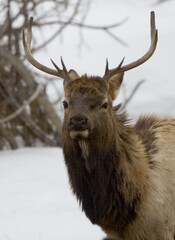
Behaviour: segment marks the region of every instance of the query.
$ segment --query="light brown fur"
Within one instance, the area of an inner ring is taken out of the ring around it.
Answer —
[[[73,169],[69,167],[71,161],[79,161],[77,160],[72,160],[66,155],[70,150],[74,144],[68,136],[69,132],[68,127],[69,123],[68,119],[74,114],[84,113],[88,118],[90,125],[89,135],[91,136],[91,128],[93,129],[97,123],[95,119],[102,122],[98,123],[101,128],[100,132],[96,134],[97,140],[93,139],[95,148],[94,159],[98,158],[98,152],[105,152],[105,147],[109,148],[108,143],[115,138],[115,144],[114,148],[117,149],[118,160],[114,158],[106,167],[112,171],[116,168],[114,177],[118,182],[118,191],[116,188],[116,198],[115,195],[115,189],[111,188],[110,191],[114,192],[114,196],[110,206],[108,207],[104,216],[93,220],[92,213],[87,210],[83,206],[83,209],[92,222],[98,224],[106,232],[110,239],[139,240],[174,240],[175,230],[175,133],[175,119],[169,118],[159,118],[155,115],[145,116],[141,116],[138,120],[134,127],[130,125],[125,114],[114,113],[116,108],[112,109],[111,101],[114,95],[111,89],[117,92],[122,81],[117,77],[112,79],[119,82],[116,85],[116,89],[110,85],[112,81],[108,82],[108,86],[98,78],[89,78],[85,75],[69,84],[65,85],[65,94],[66,98],[70,103],[73,98],[76,102],[75,108],[65,110],[65,118],[63,128],[63,139],[65,158],[72,187],[76,195],[79,187],[74,179]],[[83,135],[79,144],[85,163],[86,170],[91,178],[91,174],[98,168],[95,163],[91,159],[91,143],[88,137],[84,139]],[[102,115],[96,119],[97,109],[95,112],[85,109],[94,98],[102,103],[107,98],[110,106],[104,112],[108,117],[102,120],[112,122],[105,126],[101,119]],[[123,217],[126,215],[128,219],[116,221],[116,215],[111,212],[123,207],[123,203],[127,206],[123,210]],[[101,174],[103,179],[110,178],[104,170]],[[84,88],[87,90],[80,93],[78,89]],[[115,198],[119,200],[119,205],[115,205]],[[109,185],[116,185],[110,179]],[[78,199],[83,202],[83,197],[79,197],[78,193]],[[102,140],[103,134],[106,139],[104,143]],[[99,166],[99,171],[102,171],[103,166]],[[130,212],[124,213],[127,207]],[[68,148],[68,142],[72,143]],[[97,200],[93,200],[98,206]],[[121,194],[123,200],[118,196]],[[105,185],[103,190],[106,191]],[[82,100],[86,98],[85,102]]]
[[[139,119],[136,125],[141,121],[146,120],[147,122],[152,121],[151,130],[155,136],[155,143],[157,151],[152,157],[152,161],[155,165],[153,169],[146,167],[144,170],[144,164],[143,157],[141,157],[140,162],[141,165],[136,165],[137,171],[133,169],[132,170],[134,173],[134,178],[136,177],[142,184],[145,180],[147,182],[147,190],[145,193],[145,189],[142,189],[143,200],[142,205],[138,212],[138,218],[131,224],[128,227],[123,235],[123,239],[132,240],[175,240],[175,119],[171,118],[159,118],[154,115],[152,116],[144,116]],[[106,232],[115,239],[119,234],[112,229],[111,230],[105,229]],[[147,172],[149,177],[146,180],[143,175]],[[142,149],[136,147],[136,151],[141,150],[142,153],[146,152]],[[146,141],[152,143],[152,140],[148,137]],[[145,127],[145,134],[147,134],[147,130]],[[127,197],[131,196],[129,192]],[[128,178],[132,177],[130,175]],[[138,175],[135,173],[138,172]],[[124,168],[127,166],[123,166]]]

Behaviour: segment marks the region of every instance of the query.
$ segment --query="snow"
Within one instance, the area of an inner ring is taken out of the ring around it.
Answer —
[[[76,200],[71,191],[69,186],[67,174],[62,154],[62,150],[58,148],[32,148],[34,149],[25,148],[14,151],[8,151],[0,152],[0,187],[1,191],[0,196],[0,240],[8,240],[57,240],[61,239],[68,240],[78,240],[101,239],[104,235],[100,229],[96,226],[93,226],[81,211]]]
[[[175,67],[174,63],[175,53],[175,1],[171,1],[157,6],[153,0],[111,0],[107,1],[97,0],[92,2],[91,9],[87,18],[86,22],[96,25],[101,24],[109,24],[123,19],[128,16],[128,22],[112,31],[128,43],[128,48],[119,44],[102,32],[88,31],[83,30],[84,40],[88,46],[84,45],[79,52],[77,46],[79,42],[79,31],[74,28],[69,28],[64,31],[62,44],[57,38],[47,50],[39,53],[36,57],[39,61],[46,65],[51,67],[50,57],[59,63],[59,56],[63,56],[65,62],[68,68],[75,68],[79,74],[88,73],[88,74],[103,75],[104,71],[106,56],[109,60],[110,66],[115,67],[125,55],[126,57],[125,63],[132,61],[143,55],[150,43],[149,30],[149,14],[152,9],[156,14],[156,25],[159,30],[159,42],[155,53],[151,59],[141,66],[126,73],[124,81],[124,88],[127,95],[131,92],[137,82],[145,78],[145,80],[132,100],[127,107],[130,117],[135,119],[141,113],[155,112],[160,115],[168,115],[175,116],[175,109],[174,105],[175,101]],[[99,227],[92,225],[82,212],[77,202],[70,189],[61,149],[53,148],[35,148],[31,149],[26,148],[14,151],[8,151],[0,152],[0,240],[68,240],[100,240],[105,236]],[[122,90],[116,103],[123,101]],[[60,89],[63,82],[59,81]]]

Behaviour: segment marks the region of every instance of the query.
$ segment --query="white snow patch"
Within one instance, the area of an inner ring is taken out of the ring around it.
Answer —
[[[33,148],[31,149],[25,148],[21,150],[0,152],[0,237],[1,240],[56,240],[62,239],[67,240],[78,240],[101,239],[104,235],[98,226],[93,226],[80,209],[77,202],[70,189],[66,170],[62,154],[62,150],[58,148],[47,148],[43,149]]]

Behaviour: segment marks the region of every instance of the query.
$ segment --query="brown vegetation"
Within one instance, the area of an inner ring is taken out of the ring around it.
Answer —
[[[24,52],[21,46],[22,29],[28,25],[28,20],[31,15],[35,16],[35,20],[33,23],[34,28],[43,33],[48,26],[53,26],[53,31],[49,37],[47,36],[43,42],[39,41],[35,41],[34,47],[31,53],[34,53],[47,46],[56,37],[63,32],[65,28],[69,26],[103,31],[107,34],[112,34],[111,29],[121,25],[124,21],[106,26],[98,26],[86,25],[84,22],[85,17],[91,1],[83,2],[79,0],[73,2],[68,0],[58,0],[44,1],[34,0],[26,1],[9,0],[0,2],[0,14],[1,18],[0,29],[0,149],[10,148],[15,149],[21,146],[36,146],[36,144],[51,146],[61,146],[61,130],[62,122],[56,110],[61,99],[58,93],[58,89],[56,89],[57,99],[52,103],[47,95],[47,85],[54,81],[53,78],[41,75],[35,72],[31,72],[25,64]],[[122,40],[113,35],[114,38],[124,44]],[[77,14],[82,21],[76,21]]]

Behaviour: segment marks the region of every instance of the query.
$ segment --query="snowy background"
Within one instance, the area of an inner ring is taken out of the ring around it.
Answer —
[[[53,58],[59,65],[59,56],[63,56],[65,63],[68,68],[74,68],[80,74],[87,73],[90,75],[103,75],[105,66],[105,59],[108,57],[111,68],[116,66],[125,55],[126,59],[124,63],[128,63],[142,56],[148,48],[150,43],[149,27],[149,15],[151,10],[154,10],[156,14],[156,25],[159,31],[159,42],[155,53],[151,59],[143,65],[126,73],[124,81],[125,93],[127,97],[139,80],[145,80],[132,100],[127,107],[130,117],[136,119],[140,113],[156,113],[164,116],[168,115],[175,116],[175,45],[175,1],[171,0],[166,3],[158,5],[154,5],[155,1],[151,0],[93,0],[86,22],[90,24],[99,25],[110,24],[114,22],[120,21],[127,17],[129,18],[127,22],[113,31],[128,44],[128,47],[123,46],[116,42],[111,38],[102,32],[97,32],[90,30],[83,31],[86,43],[79,52],[77,48],[79,41],[78,29],[72,28],[65,29],[62,42],[58,39],[45,51],[41,52],[36,56],[38,60],[46,65],[51,66],[49,58]],[[26,149],[0,152],[0,240],[99,240],[106,235],[96,226],[93,226],[81,211],[75,198],[72,194],[69,185],[61,149],[53,148],[46,148]],[[115,103],[123,101],[123,91]],[[62,84],[60,80],[60,89],[62,89]]]

